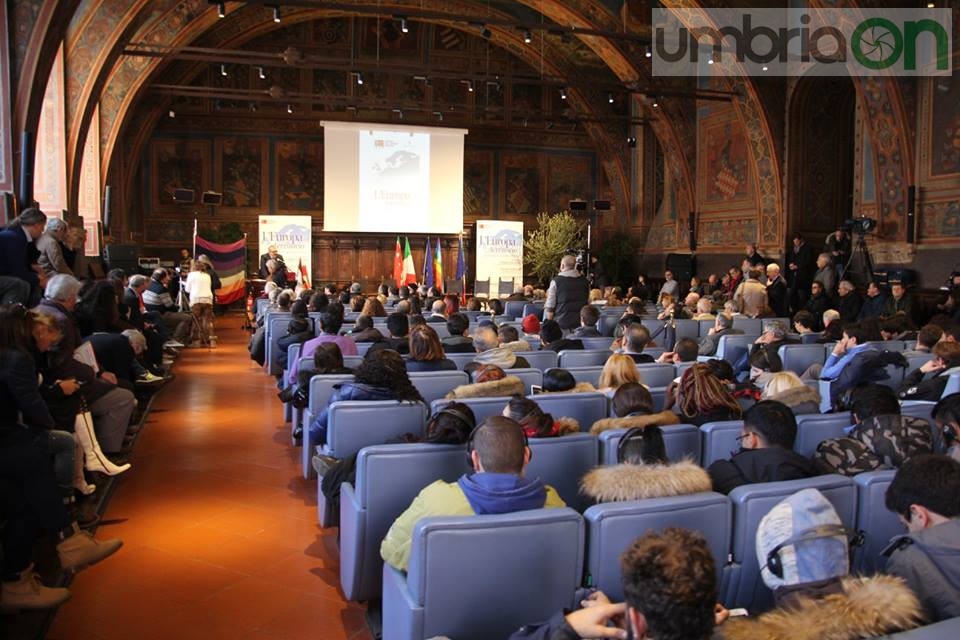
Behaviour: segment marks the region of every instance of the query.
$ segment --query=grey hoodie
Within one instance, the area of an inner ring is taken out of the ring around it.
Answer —
[[[882,553],[889,556],[885,571],[903,579],[917,596],[925,610],[930,623],[960,616],[960,519],[955,519],[918,532],[896,537]]]

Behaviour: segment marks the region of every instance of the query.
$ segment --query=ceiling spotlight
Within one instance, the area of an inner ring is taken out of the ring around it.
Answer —
[[[402,109],[398,108],[394,108],[393,107],[392,112],[398,116],[398,118],[402,120],[404,116],[403,113]]]
[[[439,121],[443,121],[443,113],[440,111],[434,111],[432,115]]]
[[[280,7],[276,5],[273,9],[273,22],[275,23],[279,23],[281,22],[281,18]]]
[[[220,75],[226,77],[228,74],[227,69],[225,64],[221,64],[220,67]]]
[[[406,17],[400,15],[400,29],[402,33],[409,33],[409,26]]]
[[[926,6],[927,6],[928,9],[932,9],[936,6],[934,2],[928,2]]]
[[[293,108],[292,104],[287,103],[286,110],[288,114],[292,114],[293,112]]]
[[[266,76],[264,68],[262,66],[258,66],[260,67],[257,67],[258,71],[258,75],[261,80],[266,79]]]
[[[646,58],[652,58],[652,50],[650,46],[648,45],[645,49],[645,54],[644,54]]]
[[[226,9],[225,4],[224,2],[220,2],[217,4],[218,16],[221,20],[222,19],[226,17]]]
[[[768,66],[764,65],[761,70],[765,72],[768,71]]]
[[[714,61],[712,57],[710,58],[709,58],[707,62],[709,65],[713,65],[714,63]]]
[[[487,88],[491,87],[495,89],[493,90],[499,91],[501,88],[499,81],[493,80],[490,80],[486,81],[486,83]]]
[[[637,138],[632,136],[628,136],[630,137],[627,137],[627,141],[628,147],[633,148],[637,147]]]
[[[460,80],[461,84],[465,84],[467,87],[468,92],[473,92],[474,90],[473,84],[471,80]]]
[[[561,99],[566,101],[567,97],[567,94],[565,88],[561,87],[559,91]]]
[[[659,96],[653,96],[652,99],[652,107],[654,108],[658,108],[659,106]]]
[[[523,34],[523,39],[526,44],[530,44],[532,41],[532,37],[531,33],[529,29],[524,29]]]
[[[363,81],[362,72],[351,72],[351,75],[355,77],[356,79],[356,83],[359,85],[363,85]]]
[[[176,116],[175,110],[171,109],[168,112],[168,117],[171,118],[175,118]]]
[[[614,96],[612,92],[610,93],[608,93],[608,103],[613,104],[614,102]]]

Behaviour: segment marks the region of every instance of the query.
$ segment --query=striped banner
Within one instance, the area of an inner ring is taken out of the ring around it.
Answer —
[[[245,293],[245,268],[247,248],[246,237],[237,242],[230,244],[219,244],[208,241],[197,235],[195,239],[196,245],[196,253],[208,255],[221,281],[221,288],[216,291],[217,304],[227,305],[243,298]]]

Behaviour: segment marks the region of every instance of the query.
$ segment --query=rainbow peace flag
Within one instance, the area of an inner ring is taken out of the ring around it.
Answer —
[[[206,254],[210,259],[221,282],[221,288],[215,291],[217,304],[227,305],[243,298],[246,290],[245,283],[245,269],[247,246],[247,242],[245,237],[239,241],[231,244],[219,244],[208,241],[197,235],[195,239],[197,255]]]

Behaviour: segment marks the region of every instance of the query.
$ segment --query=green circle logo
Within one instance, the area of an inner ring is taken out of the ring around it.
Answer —
[[[898,27],[892,22],[884,18],[875,17],[866,20],[858,25],[851,37],[851,48],[854,56],[861,65],[873,70],[880,70],[888,68],[899,59],[903,51],[903,37]]]

